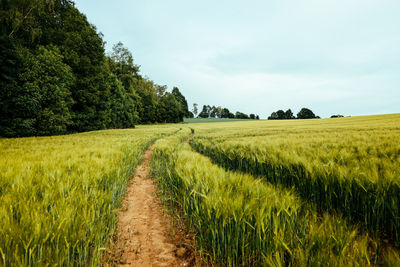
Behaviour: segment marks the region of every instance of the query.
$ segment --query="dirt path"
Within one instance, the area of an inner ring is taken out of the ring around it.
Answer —
[[[115,263],[119,266],[186,266],[190,265],[185,258],[189,252],[184,248],[178,248],[174,243],[174,238],[170,235],[171,226],[168,220],[163,213],[160,201],[156,194],[157,186],[153,179],[150,178],[149,169],[149,162],[151,158],[153,146],[145,152],[143,162],[138,166],[135,174],[128,186],[123,202],[119,217],[119,222],[117,228],[120,233],[120,237],[116,247],[114,258]]]

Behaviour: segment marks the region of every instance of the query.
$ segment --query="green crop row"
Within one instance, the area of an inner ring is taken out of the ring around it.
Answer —
[[[194,231],[198,250],[212,265],[221,266],[365,266],[376,263],[391,264],[400,263],[397,253],[391,252],[383,257],[376,249],[376,243],[367,236],[359,234],[356,228],[347,224],[345,220],[339,217],[326,214],[320,214],[309,205],[305,204],[289,190],[273,186],[248,174],[229,172],[215,165],[206,157],[192,151],[188,145],[181,144],[183,131],[180,135],[163,139],[156,142],[152,160],[152,168],[157,178],[160,190],[172,207],[180,210],[188,228]]]
[[[325,120],[311,122],[307,121],[277,124],[246,125],[246,130],[234,127],[217,129],[199,129],[200,134],[191,143],[192,147],[201,153],[210,157],[214,162],[228,169],[238,170],[255,175],[261,175],[269,182],[294,189],[303,199],[313,203],[322,211],[337,211],[354,222],[359,223],[373,235],[381,237],[385,241],[389,241],[400,247],[400,145],[398,141],[400,136],[400,115],[395,115],[384,116],[353,118],[347,118],[338,126],[337,121]]]
[[[123,130],[110,130],[54,137],[0,139],[0,266],[101,266],[101,260],[118,218],[117,212],[126,188],[128,178],[139,162],[146,147],[156,139],[166,134],[170,134],[176,131],[176,127],[138,127],[137,129]]]

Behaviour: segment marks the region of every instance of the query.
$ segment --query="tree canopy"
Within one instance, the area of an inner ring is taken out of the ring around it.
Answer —
[[[297,112],[297,118],[300,119],[310,119],[317,118],[316,116],[310,109],[306,108],[302,108],[299,112],[298,114]]]
[[[0,83],[1,87],[0,98],[0,136],[11,137],[15,136],[50,135],[110,128],[126,128],[133,127],[138,123],[181,122],[184,116],[191,116],[186,99],[178,88],[174,87],[171,93],[167,91],[167,87],[158,85],[139,74],[140,66],[135,64],[132,53],[120,42],[115,45],[109,55],[105,54],[103,38],[75,6],[72,0],[2,0],[0,8],[1,17],[0,40],[1,53],[0,58]]]
[[[254,114],[250,114],[250,116],[244,113],[240,112],[239,111],[234,114],[229,111],[229,109],[225,108],[207,105],[203,105],[203,107],[201,111],[198,116],[198,117],[203,118],[227,118],[248,119],[253,119],[258,120],[259,116]],[[197,113],[197,104],[194,105],[196,105],[194,110],[195,112],[193,113]]]
[[[289,109],[285,111],[281,110],[279,110],[275,112],[272,112],[270,116],[269,115],[268,120],[281,120],[292,119],[296,119],[296,118],[291,110],[292,109]],[[297,119],[307,119],[318,118],[320,117],[316,116],[315,115],[310,109],[306,108],[302,108],[298,114],[297,112]]]

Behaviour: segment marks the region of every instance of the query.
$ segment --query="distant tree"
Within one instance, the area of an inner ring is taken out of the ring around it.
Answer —
[[[134,80],[138,75],[139,70],[139,66],[134,64],[132,53],[125,47],[124,47],[123,43],[120,42],[113,46],[111,55],[110,59],[113,64],[110,64],[110,68],[112,72],[116,75],[121,82],[124,87],[128,89],[133,86]]]
[[[284,117],[286,118],[284,119],[295,119],[295,118],[292,111],[290,110],[292,109],[288,109],[285,113]]]
[[[317,117],[315,115],[310,109],[306,108],[302,108],[298,114],[297,113],[297,118],[300,119],[312,119]]]
[[[338,114],[336,115],[332,115],[331,118],[340,118],[345,116]]]
[[[138,101],[137,109],[140,123],[144,124],[153,123],[157,121],[157,108],[159,100],[156,93],[154,83],[150,80],[143,78],[139,77],[134,80],[134,84],[133,86],[140,98],[140,101]]]
[[[209,118],[210,116],[210,111],[211,107],[208,105],[203,105],[203,109],[202,110],[199,114],[198,116],[201,118]]]
[[[235,118],[240,119],[249,119],[249,116],[246,114],[238,111],[237,113],[236,111]]]
[[[186,99],[182,94],[177,87],[174,87],[172,91],[172,93],[179,102],[181,103],[183,115],[185,117],[190,117],[188,106],[187,100]]]
[[[109,122],[106,127],[117,128],[132,128],[139,121],[139,117],[143,110],[143,105],[141,97],[136,88],[138,78],[139,66],[133,63],[133,57],[130,51],[120,42],[113,46],[113,51],[110,57],[107,58],[107,63],[109,68],[112,73],[107,80],[109,83],[109,104],[107,104],[113,108],[107,108],[108,116],[113,118]],[[120,84],[117,84],[113,76],[115,76]],[[112,109],[118,107],[118,109],[111,111]]]
[[[256,115],[256,120],[259,120],[259,115]]]
[[[166,85],[161,85],[163,86],[155,84],[154,85],[155,91],[158,98],[161,99],[165,94],[167,90],[168,89]]]
[[[199,104],[195,103],[193,105],[193,111],[194,117],[196,117],[198,112],[198,105]]]
[[[161,97],[160,101],[159,110],[160,122],[172,123],[176,123],[184,121],[183,120],[183,115],[181,103],[178,101],[172,93],[167,92]]]
[[[295,118],[291,109],[287,109],[285,113],[283,110],[279,110],[275,112],[272,113],[271,116],[268,117],[269,120],[278,120],[291,119],[295,119]]]
[[[211,118],[215,118],[217,114],[217,110],[215,106],[213,106],[210,108],[209,117]]]
[[[255,120],[256,118],[255,114],[251,114],[249,115],[250,119]]]
[[[278,114],[276,113],[278,112],[272,112],[270,116],[269,115],[268,120],[278,120],[279,118]]]
[[[223,108],[220,106],[219,105],[216,109],[216,115],[218,118],[222,118],[222,116]]]
[[[194,118],[194,116],[193,112],[189,111],[189,118]]]
[[[229,112],[228,117],[228,118],[232,119],[236,117],[235,116],[233,113]]]
[[[228,110],[230,109],[224,108],[223,108],[221,112],[221,118],[229,118],[230,111]]]
[[[279,121],[280,120],[285,119],[285,112],[283,110],[279,110],[276,112],[278,116]]]

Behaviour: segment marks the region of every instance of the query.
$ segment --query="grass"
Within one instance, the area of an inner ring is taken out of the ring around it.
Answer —
[[[94,266],[101,265],[101,259],[118,218],[117,210],[123,197],[129,176],[138,164],[146,147],[156,139],[176,131],[176,126],[144,127],[140,126],[136,129],[118,130],[110,130],[52,137],[0,139],[0,266],[44,266],[48,265],[71,266]]]
[[[135,129],[101,131],[54,137],[0,139],[0,266],[33,266],[60,265],[97,266],[102,264],[102,259],[118,218],[118,211],[129,177],[139,162],[146,147],[157,139],[151,164],[161,191],[170,204],[179,210],[188,227],[194,231],[198,252],[213,266],[369,266],[374,265],[399,266],[400,168],[400,114],[333,119],[277,121],[230,120],[223,123],[196,123],[184,125],[139,126]],[[182,143],[193,130],[195,134],[189,145]]]
[[[161,192],[168,197],[171,207],[179,207],[182,217],[186,219],[187,226],[194,231],[199,252],[212,265],[223,266],[365,266],[376,263],[389,264],[399,264],[398,253],[391,251],[382,253],[376,249],[376,242],[367,235],[360,234],[357,228],[339,216],[326,213],[321,214],[311,206],[301,201],[292,191],[274,186],[250,175],[227,171],[215,165],[206,157],[192,151],[189,146],[180,143],[190,131],[186,129],[178,135],[157,141],[153,154],[152,167],[157,177]]]
[[[400,114],[317,120],[305,120],[251,123],[216,127],[195,127],[197,135],[192,144],[195,149],[211,157],[215,163],[228,168],[263,176],[269,182],[292,188],[305,200],[317,205],[319,209],[331,212],[336,210],[355,223],[359,223],[373,235],[392,242],[395,246],[400,247],[400,142]]]

